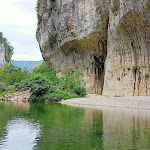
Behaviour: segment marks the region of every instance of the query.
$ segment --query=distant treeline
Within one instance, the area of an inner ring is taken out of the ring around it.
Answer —
[[[12,60],[11,63],[12,64],[15,66],[16,66],[22,69],[23,70],[30,71],[34,69],[36,67],[42,64],[43,62],[43,60],[39,61],[18,61]]]
[[[0,42],[4,44],[5,50],[5,58],[7,63],[10,63],[11,57],[12,57],[14,48],[13,48],[5,37],[4,37],[2,32],[0,32]]]

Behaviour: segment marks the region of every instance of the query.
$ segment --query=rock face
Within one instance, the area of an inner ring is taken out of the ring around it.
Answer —
[[[29,99],[31,95],[30,91],[22,91],[20,92],[16,92],[11,95],[7,95],[3,98],[0,98],[0,101],[6,102],[10,102],[8,101],[13,102],[29,102]]]
[[[105,95],[116,95],[120,96],[127,95],[150,95],[150,54],[150,0],[129,0],[125,1],[121,0],[41,0],[38,10],[38,22],[37,37],[44,60],[50,63],[56,68],[60,68],[72,72],[76,69],[83,68],[83,73],[86,84],[87,91],[90,93],[103,93]]]
[[[0,68],[1,68],[6,64],[5,55],[5,50],[4,46],[0,41]]]

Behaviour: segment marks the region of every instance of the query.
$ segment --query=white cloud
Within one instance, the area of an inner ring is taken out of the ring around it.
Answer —
[[[37,18],[35,9],[37,0],[0,0],[1,5],[0,6],[0,22],[1,20],[0,27],[0,32],[3,32],[5,36],[14,48],[14,54],[13,59],[19,59],[23,60],[23,55],[25,60],[27,60],[28,57],[31,61],[31,58],[37,60],[37,58],[42,59],[38,44],[36,40],[35,36],[37,25]]]
[[[37,61],[41,60],[38,56],[26,55],[19,55],[17,54],[13,56],[12,59],[13,60],[19,61],[20,60],[26,60],[24,61],[29,60],[27,61],[32,60]]]

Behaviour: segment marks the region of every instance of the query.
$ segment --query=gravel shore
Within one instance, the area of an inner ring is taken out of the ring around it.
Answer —
[[[72,106],[83,107],[111,107],[124,108],[139,109],[150,110],[150,96],[143,96],[127,97],[109,97],[97,95],[88,95],[84,98],[78,98],[62,101],[59,103]]]

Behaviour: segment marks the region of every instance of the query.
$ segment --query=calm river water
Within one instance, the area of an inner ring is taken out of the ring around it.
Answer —
[[[150,150],[150,111],[140,110],[123,109],[123,110],[115,108],[104,108],[99,110],[86,108],[78,108],[66,106],[63,106],[59,104],[29,104],[4,104],[0,103],[0,150]]]

